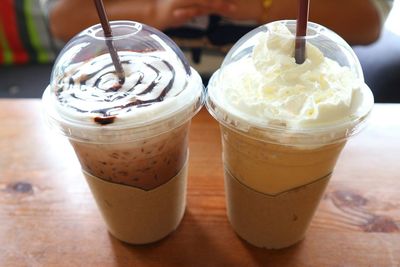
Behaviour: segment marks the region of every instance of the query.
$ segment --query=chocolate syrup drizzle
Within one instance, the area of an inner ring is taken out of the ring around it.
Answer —
[[[55,92],[59,102],[66,107],[81,113],[89,113],[94,114],[94,122],[103,125],[109,124],[114,122],[118,114],[129,112],[133,112],[133,108],[141,108],[164,100],[168,95],[175,83],[176,77],[176,72],[172,64],[161,58],[147,55],[139,60],[137,59],[141,57],[132,57],[121,55],[121,63],[130,77],[137,78],[133,84],[126,82],[122,85],[118,82],[118,78],[111,62],[100,66],[101,62],[91,62],[90,65],[99,66],[91,73],[81,73],[82,69],[78,67],[68,77],[64,77],[58,81],[59,89]],[[74,105],[75,100],[79,102],[85,102],[88,94],[92,98],[88,101],[96,102],[115,103],[116,105],[106,105],[108,108],[90,109],[84,109],[85,105],[78,107]],[[179,95],[187,85],[187,81],[178,91],[173,95]],[[155,77],[151,80],[144,78]],[[81,92],[87,93],[81,96]],[[133,65],[134,69],[130,69]]]

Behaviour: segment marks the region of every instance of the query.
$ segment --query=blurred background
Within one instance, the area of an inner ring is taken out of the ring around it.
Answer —
[[[366,82],[373,91],[375,98],[375,102],[384,103],[400,103],[400,0],[395,0],[392,8],[385,22],[380,38],[375,42],[369,45],[359,46],[353,46],[362,66]],[[40,98],[44,89],[48,85],[50,77],[52,64],[30,64],[7,66],[0,66],[0,97],[5,98]],[[212,58],[204,57],[202,64],[197,66],[195,62],[191,62],[201,73],[204,66],[213,68],[221,62]],[[209,78],[205,75],[205,81]]]

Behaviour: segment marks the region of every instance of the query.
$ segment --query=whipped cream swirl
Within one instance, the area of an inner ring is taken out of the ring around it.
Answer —
[[[63,76],[55,80],[54,87],[56,97],[62,109],[85,114],[93,118],[96,123],[103,124],[107,124],[112,123],[117,116],[123,116],[138,109],[162,102],[179,95],[185,90],[188,85],[188,81],[187,76],[191,74],[186,72],[184,67],[177,65],[178,64],[183,65],[178,60],[162,52],[139,52],[125,51],[119,53],[120,60],[125,73],[125,82],[120,84],[109,54],[105,54],[81,63],[69,66],[65,71]]]

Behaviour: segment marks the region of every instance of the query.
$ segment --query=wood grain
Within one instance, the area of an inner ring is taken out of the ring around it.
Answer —
[[[367,129],[348,143],[341,156],[332,179],[310,227],[305,240],[297,245],[283,250],[273,251],[255,248],[238,238],[232,230],[226,218],[220,140],[218,125],[204,108],[194,119],[191,127],[188,199],[186,213],[181,225],[172,235],[157,243],[143,246],[133,246],[122,243],[109,235],[81,173],[79,164],[67,140],[49,130],[43,121],[40,100],[0,100],[0,252],[0,266],[315,266],[400,266],[400,175],[398,169],[400,158],[400,105],[376,105]]]

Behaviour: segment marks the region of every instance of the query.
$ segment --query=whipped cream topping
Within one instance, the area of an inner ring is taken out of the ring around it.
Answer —
[[[261,33],[251,55],[240,59],[227,65],[220,69],[218,75],[213,79],[209,94],[213,102],[230,113],[248,121],[265,125],[273,125],[282,126],[292,129],[318,128],[351,120],[364,100],[365,95],[372,98],[370,91],[364,84],[363,80],[358,77],[347,67],[341,66],[335,61],[324,56],[320,50],[308,41],[306,47],[306,61],[302,64],[296,64],[294,56],[294,37],[288,29],[281,23],[277,22],[269,25],[269,33]]]
[[[136,123],[147,122],[166,113],[170,113],[191,105],[200,98],[202,92],[200,78],[196,72],[188,73],[179,58],[170,53],[158,51],[154,52],[150,51],[141,52],[123,51],[118,53],[125,73],[125,82],[120,84],[109,54],[104,54],[92,59],[69,66],[63,71],[63,76],[54,78],[51,87],[56,100],[56,108],[60,116],[68,121],[77,122],[85,124],[108,124],[119,125],[132,121]]]

